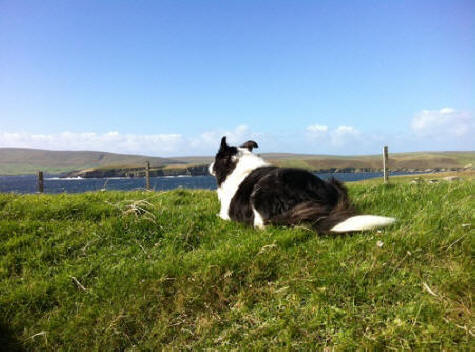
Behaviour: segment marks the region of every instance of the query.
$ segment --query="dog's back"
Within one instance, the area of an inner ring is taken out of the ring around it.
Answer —
[[[260,216],[264,224],[268,223],[293,225],[308,221],[320,232],[326,232],[339,222],[355,214],[348,198],[346,187],[340,182],[335,179],[324,181],[307,171],[299,169],[292,169],[272,167],[264,167],[254,170],[241,184],[231,202],[229,213],[232,220],[254,224],[256,213]]]

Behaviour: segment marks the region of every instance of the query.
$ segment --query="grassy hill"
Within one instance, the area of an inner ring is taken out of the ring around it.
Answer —
[[[185,157],[163,158],[138,155],[131,155],[100,152],[78,151],[51,151],[28,149],[0,148],[0,175],[7,175],[30,174],[40,170],[50,173],[59,173],[89,169],[92,170],[131,169],[144,166],[146,160],[150,161],[152,167],[164,167],[168,169],[183,169],[199,165],[208,164],[212,161],[214,157]],[[382,166],[381,155],[353,156],[340,156],[272,153],[262,154],[262,157],[279,166],[304,168],[311,170],[320,170],[352,168],[357,169],[380,169]],[[402,153],[390,154],[390,168],[394,170],[399,169],[453,169],[464,168],[467,164],[475,162],[475,152],[427,152],[425,153]]]
[[[354,171],[357,170],[378,170],[382,168],[382,157],[378,155],[358,156],[336,156],[268,153],[260,155],[265,159],[278,166],[300,168],[317,171],[323,171],[332,172],[340,170]],[[462,169],[467,166],[475,160],[475,152],[428,152],[426,153],[407,153],[391,154],[389,162],[389,166],[392,171],[405,170],[414,170],[423,171],[428,169],[433,170]],[[179,173],[188,169],[187,173],[192,169],[196,168],[198,173],[206,169],[201,166],[208,165],[214,159],[211,157],[176,157],[177,164],[171,164],[164,167],[163,171],[171,171]],[[104,174],[111,168],[105,167],[99,167],[79,173],[72,174],[72,176],[92,177],[101,177],[100,175]],[[125,173],[132,173],[126,170],[132,169],[124,164],[119,170],[115,170],[116,176],[121,176]]]
[[[386,186],[374,181],[349,184],[349,191],[360,212],[397,217],[398,222],[385,230],[342,236],[320,236],[305,227],[291,228],[276,226],[260,231],[235,223],[223,221],[216,217],[219,207],[215,192],[178,190],[169,192],[103,192],[69,195],[0,195],[0,345],[9,350],[206,350],[366,350],[469,350],[473,341],[471,255],[471,232],[473,228],[473,181],[408,184],[407,179],[393,178],[393,184]]]
[[[90,168],[116,165],[143,166],[147,160],[153,165],[175,164],[175,160],[157,157],[150,157],[139,155],[116,154],[112,153],[88,151],[52,151],[31,149],[11,148],[0,148],[0,175],[7,175],[30,174],[35,173],[40,170],[50,173],[59,173]]]
[[[382,168],[382,155],[346,156],[325,156],[299,155],[295,156],[283,155],[269,155],[268,159],[279,166],[294,167],[299,167],[313,170],[337,168],[338,169],[350,168],[371,169],[378,169]],[[463,168],[468,164],[475,162],[475,152],[416,152],[414,153],[394,153],[389,155],[389,167],[394,170],[397,169],[432,169],[436,168],[440,169]]]

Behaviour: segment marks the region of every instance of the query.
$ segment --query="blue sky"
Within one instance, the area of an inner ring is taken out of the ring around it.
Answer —
[[[259,142],[262,152],[291,152],[329,154],[375,154],[387,143],[394,152],[429,150],[474,150],[475,72],[475,1],[245,1],[126,1],[0,0],[0,147],[24,147],[67,150],[98,150],[156,155],[209,155],[214,153],[221,135],[225,134],[236,144],[251,138]]]

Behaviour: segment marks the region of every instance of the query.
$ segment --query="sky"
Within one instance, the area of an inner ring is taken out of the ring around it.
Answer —
[[[385,144],[391,152],[459,150],[475,150],[475,1],[441,0],[395,1],[215,0],[148,1],[98,0],[0,0],[0,147],[19,147],[58,150],[92,150],[160,156],[214,155],[223,134],[234,145],[253,138],[259,145],[259,152],[282,152],[347,155],[380,153]]]

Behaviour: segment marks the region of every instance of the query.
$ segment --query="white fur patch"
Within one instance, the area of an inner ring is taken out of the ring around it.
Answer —
[[[262,216],[255,210],[257,209],[252,208],[254,216],[254,224],[253,222],[254,227],[260,229],[264,229],[265,227],[264,222]]]
[[[228,175],[224,182],[218,187],[217,192],[221,205],[221,209],[219,215],[223,220],[230,220],[229,213],[229,209],[231,201],[238,189],[242,181],[254,170],[261,167],[269,166],[270,164],[258,156],[243,148],[238,148],[238,153],[236,157],[238,161],[236,166],[232,173]]]
[[[330,231],[333,232],[345,232],[362,231],[371,230],[379,227],[383,227],[391,224],[395,222],[394,218],[380,216],[368,215],[357,215],[349,218],[339,223],[333,227]]]

